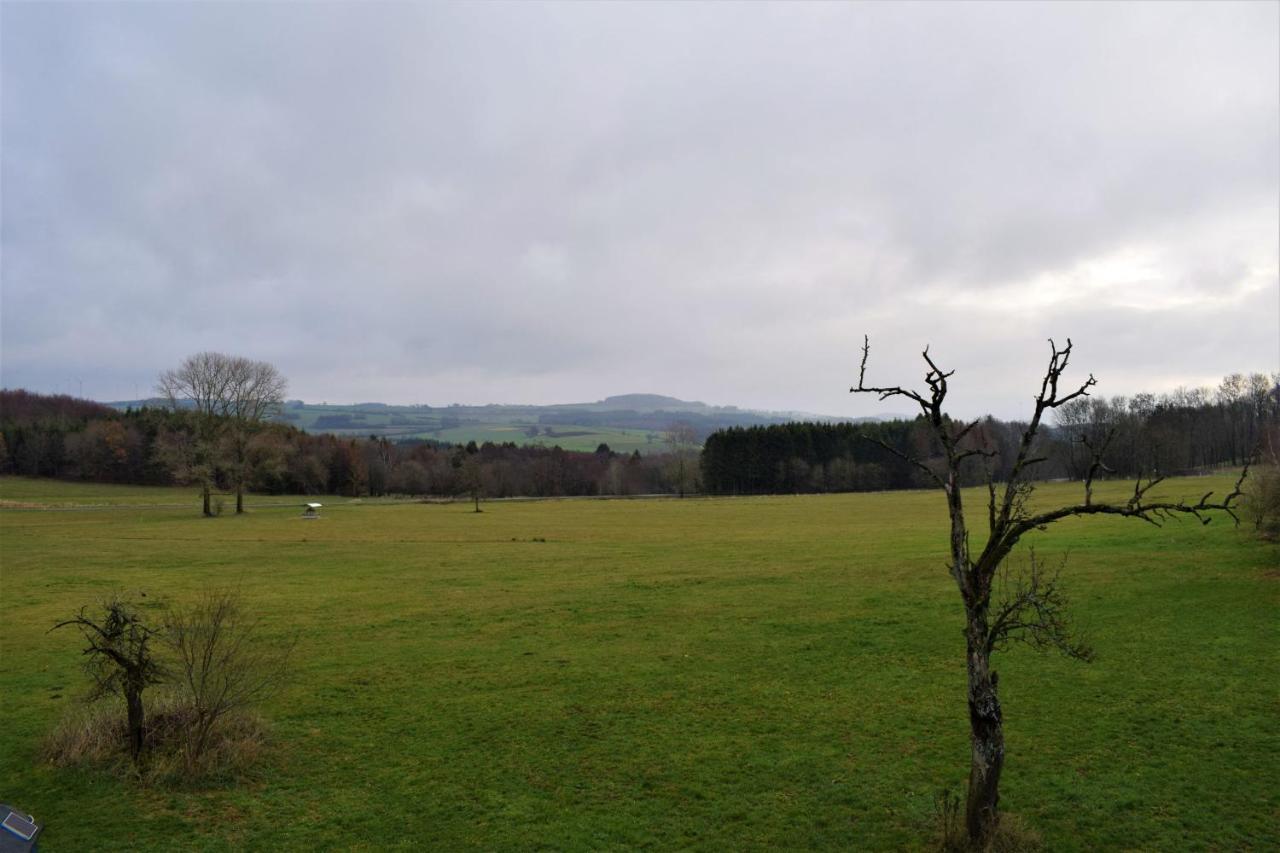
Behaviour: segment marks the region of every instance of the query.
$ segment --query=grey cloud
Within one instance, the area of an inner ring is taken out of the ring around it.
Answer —
[[[195,348],[217,348],[275,360],[304,398],[555,402],[639,390],[752,406],[860,413],[875,407],[846,394],[862,331],[876,338],[879,368],[909,377],[927,341],[970,377],[964,409],[1017,414],[1033,372],[1048,334],[1079,338],[1081,366],[1115,378],[1114,393],[1188,382],[1209,370],[1268,369],[1277,365],[1280,202],[1280,21],[1275,4],[479,5],[353,4],[5,5],[3,36],[3,383],[53,390],[78,375],[98,398],[123,397]]]

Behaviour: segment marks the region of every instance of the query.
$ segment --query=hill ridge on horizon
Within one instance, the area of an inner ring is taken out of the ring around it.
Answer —
[[[276,421],[310,432],[349,437],[374,436],[394,441],[428,440],[456,444],[492,442],[559,446],[567,450],[593,450],[603,444],[618,452],[658,452],[666,446],[664,437],[672,426],[682,422],[692,428],[699,442],[716,430],[734,427],[764,426],[799,421],[834,423],[888,420],[892,417],[846,417],[794,411],[772,411],[713,405],[654,393],[613,394],[597,401],[553,404],[448,404],[443,406],[390,404],[372,401],[356,403],[310,403],[297,399],[287,399]],[[163,405],[163,399],[111,401],[105,404],[118,409]]]
[[[610,395],[598,400],[561,403],[509,403],[505,402],[467,403],[452,402],[438,405],[427,403],[389,403],[373,400],[350,402],[308,401],[297,398],[286,399],[284,409],[297,408],[361,409],[429,411],[466,409],[553,410],[623,411],[646,412],[718,412],[786,418],[792,420],[809,419],[836,422],[844,421],[855,422],[890,420],[903,417],[899,415],[874,416],[831,415],[797,410],[781,410],[714,404],[647,392]],[[160,396],[127,400],[93,401],[118,409],[165,405],[166,401]]]

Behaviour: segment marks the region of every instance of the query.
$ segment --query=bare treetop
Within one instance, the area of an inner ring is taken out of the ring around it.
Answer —
[[[229,416],[252,421],[261,420],[282,403],[288,382],[274,366],[266,362],[206,350],[187,357],[179,368],[165,371],[160,375],[157,389],[175,409],[189,400],[200,414],[208,416]]]
[[[246,456],[249,433],[270,416],[278,412],[283,401],[287,383],[282,374],[270,363],[208,351],[187,357],[177,369],[164,371],[159,378],[157,388],[175,411],[189,401],[197,413],[197,470],[200,474],[204,515],[211,516],[210,495],[216,467],[229,470],[235,483],[237,514],[244,512],[243,495],[247,464]],[[229,459],[215,460],[215,444],[222,437],[230,439]]]

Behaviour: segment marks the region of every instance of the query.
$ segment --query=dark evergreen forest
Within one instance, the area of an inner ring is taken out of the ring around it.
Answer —
[[[1058,411],[1057,423],[1043,431],[1034,455],[1043,458],[1035,473],[1041,479],[1083,479],[1092,458],[1087,446],[1105,447],[1106,475],[1129,478],[1139,475],[1192,473],[1227,465],[1240,465],[1257,450],[1261,435],[1276,426],[1280,404],[1278,376],[1232,374],[1215,390],[1197,389],[1159,396],[1144,393],[1130,398],[1079,397]],[[921,421],[900,420],[876,423],[793,423],[721,430],[707,437],[701,456],[703,490],[715,494],[748,494],[857,491],[929,486],[928,477],[901,456],[925,459],[941,457],[927,424]],[[1006,478],[1025,424],[984,418],[969,435],[975,445],[996,453],[990,460],[975,456],[962,473],[967,486]]]

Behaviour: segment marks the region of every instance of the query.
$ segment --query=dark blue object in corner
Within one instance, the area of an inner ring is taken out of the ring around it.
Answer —
[[[35,853],[38,849],[38,838],[43,828],[31,815],[19,811],[5,804],[0,803],[0,853]]]

